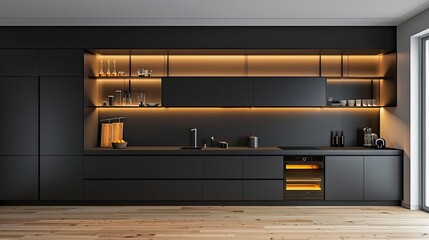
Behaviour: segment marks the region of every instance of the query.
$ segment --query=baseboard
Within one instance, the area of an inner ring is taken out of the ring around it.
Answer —
[[[407,203],[403,202],[401,202],[402,207],[412,210],[419,210],[421,209],[419,205],[411,205]]]

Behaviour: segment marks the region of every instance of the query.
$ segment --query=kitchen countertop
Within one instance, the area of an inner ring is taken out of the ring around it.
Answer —
[[[403,150],[391,148],[381,149],[358,147],[312,147],[307,149],[304,147],[288,147],[286,151],[278,147],[261,147],[257,148],[241,147],[229,147],[228,149],[222,148],[211,148],[209,147],[197,150],[193,149],[182,149],[178,146],[129,146],[124,149],[98,148],[88,149],[84,151],[84,155],[341,155],[345,156],[362,155],[374,156],[379,155],[398,155],[402,156]]]

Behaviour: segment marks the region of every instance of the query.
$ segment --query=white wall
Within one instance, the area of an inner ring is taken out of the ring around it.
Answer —
[[[389,147],[395,147],[404,149],[404,196],[403,205],[412,209],[418,209],[420,200],[419,191],[419,177],[420,173],[419,154],[418,144],[413,136],[418,135],[418,129],[415,123],[417,119],[418,109],[414,108],[419,104],[412,102],[417,100],[418,86],[418,75],[416,75],[416,64],[418,64],[415,59],[411,60],[411,38],[421,33],[429,28],[429,10],[427,10],[399,25],[397,31],[397,60],[398,67],[397,71],[398,87],[398,104],[396,108],[388,108],[382,109],[380,114],[381,136],[385,138]],[[418,39],[414,38],[414,42]],[[411,74],[414,69],[413,76]]]

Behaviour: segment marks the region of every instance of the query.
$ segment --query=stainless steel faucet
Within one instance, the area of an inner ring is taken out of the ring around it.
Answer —
[[[197,148],[197,128],[193,128],[191,129],[192,139],[192,143],[193,147]]]

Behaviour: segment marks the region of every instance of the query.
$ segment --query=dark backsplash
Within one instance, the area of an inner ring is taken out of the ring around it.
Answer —
[[[358,129],[368,126],[372,128],[375,133],[379,134],[379,109],[346,109],[324,108],[294,108],[290,109],[284,108],[213,108],[157,108],[153,109],[99,109],[99,119],[120,116],[125,116],[124,139],[128,141],[130,146],[187,146],[191,144],[191,137],[190,128],[198,127],[198,145],[210,144],[210,137],[214,136],[216,142],[223,140],[229,142],[230,146],[246,146],[248,135],[257,135],[260,139],[260,146],[330,146],[330,130],[343,130],[346,137],[346,146],[356,146]]]

